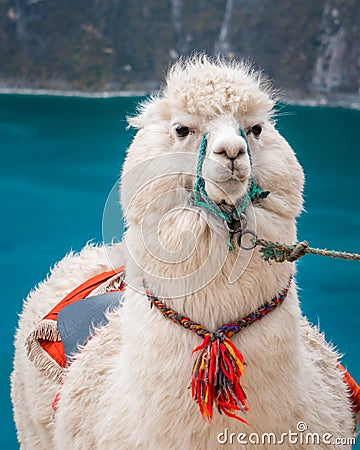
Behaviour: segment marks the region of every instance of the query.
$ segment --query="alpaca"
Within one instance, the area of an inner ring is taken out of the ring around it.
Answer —
[[[48,279],[37,287],[26,300],[16,335],[14,369],[12,376],[12,400],[21,449],[170,449],[265,448],[277,447],[268,435],[273,433],[286,449],[351,448],[336,442],[335,438],[349,438],[353,435],[354,421],[347,389],[337,365],[338,355],[325,341],[322,335],[302,317],[294,279],[295,263],[269,264],[261,259],[257,250],[252,248],[250,238],[255,234],[268,240],[291,243],[296,241],[296,219],[302,210],[303,172],[290,146],[275,128],[274,113],[275,97],[269,85],[260,74],[244,63],[215,60],[202,56],[179,61],[171,68],[162,91],[143,104],[137,115],[129,120],[138,131],[128,151],[121,179],[121,202],[127,227],[123,243],[109,246],[87,246],[78,254],[70,254],[53,268]],[[25,343],[37,322],[63,297],[89,277],[126,263],[126,288],[121,306],[108,313],[108,324],[101,327],[63,373],[63,383],[50,379],[26,358]],[[247,398],[240,408],[227,409],[215,401],[211,418],[200,414],[201,391],[195,402],[189,389],[195,357],[191,352],[203,342],[198,335],[168,319],[149,303],[158,305],[154,299],[211,331],[248,315],[284,291],[288,285],[288,292],[282,304],[264,318],[231,337],[231,343],[243,354],[246,364],[241,383]],[[240,202],[244,207],[235,224],[243,230],[240,243],[222,216],[231,213]],[[248,201],[251,182],[263,193]],[[51,406],[57,392],[59,396],[54,416]],[[314,435],[306,443],[306,431]],[[229,417],[226,412],[231,412],[241,420]],[[289,439],[290,431],[298,434]]]

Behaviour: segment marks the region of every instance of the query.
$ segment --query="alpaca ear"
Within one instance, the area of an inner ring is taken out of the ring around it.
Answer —
[[[143,128],[151,124],[158,123],[168,120],[170,116],[169,115],[170,112],[167,106],[166,100],[164,98],[156,97],[151,97],[139,106],[137,115],[132,117],[128,117],[127,119],[129,126],[139,129]]]

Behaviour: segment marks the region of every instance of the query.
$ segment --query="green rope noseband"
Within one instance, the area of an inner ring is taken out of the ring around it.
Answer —
[[[244,213],[249,203],[255,200],[266,198],[270,192],[268,191],[263,191],[255,182],[253,175],[251,175],[247,191],[241,199],[234,206],[234,211],[230,214],[226,213],[220,209],[220,207],[210,199],[206,191],[205,185],[205,181],[202,176],[202,169],[206,154],[207,142],[207,133],[204,133],[202,139],[199,151],[196,173],[196,181],[194,187],[194,205],[201,207],[209,211],[219,218],[223,220],[226,225],[229,232],[228,247],[230,251],[234,251],[233,238],[234,234],[241,230],[234,230],[232,227],[235,222],[244,220]],[[240,134],[245,140],[246,143],[247,153],[249,157],[251,170],[252,172],[252,159],[248,142],[244,130],[240,129]]]
[[[205,182],[202,176],[202,169],[204,161],[206,155],[207,141],[206,133],[204,133],[203,136],[199,151],[197,166],[196,171],[196,182],[194,186],[194,204],[197,206],[202,207],[213,213],[215,215],[230,224],[232,220],[232,217],[224,212],[209,198],[205,188]]]

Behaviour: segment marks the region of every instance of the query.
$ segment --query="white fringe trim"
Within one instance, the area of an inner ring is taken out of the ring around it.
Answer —
[[[59,332],[57,328],[57,322],[53,320],[48,319],[44,319],[37,324],[34,330],[28,337],[33,336],[33,338],[38,339],[43,339],[49,341],[61,341],[61,337]]]
[[[122,284],[125,283],[125,271],[118,273],[103,283],[92,291],[91,292],[87,297],[99,295],[116,290],[119,290]]]
[[[60,383],[62,381],[64,369],[42,348],[37,339],[43,339],[49,341],[61,341],[60,335],[57,329],[56,321],[47,319],[40,322],[32,333],[28,337],[25,344],[28,359],[33,362],[36,367],[46,375],[49,379]]]

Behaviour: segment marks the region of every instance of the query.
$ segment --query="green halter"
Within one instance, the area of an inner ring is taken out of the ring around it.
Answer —
[[[235,234],[231,227],[234,222],[241,221],[247,206],[252,201],[265,198],[269,195],[270,191],[263,191],[255,182],[253,175],[251,175],[247,191],[241,199],[235,205],[234,211],[230,214],[226,213],[220,209],[220,207],[210,199],[206,191],[205,185],[205,181],[202,176],[202,168],[206,154],[207,142],[207,133],[204,133],[202,139],[199,151],[196,173],[196,181],[194,187],[194,205],[206,209],[225,222],[229,232],[228,246],[230,251],[234,251],[234,246],[232,242],[233,235]],[[241,136],[245,139],[247,151],[249,157],[251,169],[252,169],[252,159],[248,143],[245,132],[241,128],[240,132]]]

